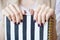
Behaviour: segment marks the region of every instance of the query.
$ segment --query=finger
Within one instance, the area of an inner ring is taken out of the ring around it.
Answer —
[[[16,18],[14,13],[13,15],[13,13],[7,6],[6,11],[9,12],[7,13],[11,15],[11,18],[14,23],[16,22]]]
[[[11,9],[15,15],[17,24],[20,22],[20,15],[13,6],[14,5],[9,5],[10,9]],[[13,9],[14,10],[12,10],[12,9]]]
[[[34,20],[37,20],[37,17],[39,12],[41,8],[40,4],[34,12]]]
[[[15,9],[19,12],[17,13],[20,13],[20,17],[22,21],[23,19],[23,12],[19,9],[17,5],[14,4]]]
[[[46,7],[44,11],[42,13],[42,23],[44,24],[46,19],[46,15],[49,9],[49,7]]]
[[[6,9],[2,10],[3,15],[6,16],[9,14],[4,10]]]
[[[4,8],[3,12],[5,16],[7,16],[10,21],[11,21],[11,15],[9,14],[8,13]]]
[[[42,5],[40,12],[39,10],[38,19],[38,24],[40,24],[41,26],[42,20],[42,13],[44,10],[46,6],[47,5]]]
[[[7,16],[10,21],[12,21],[12,18],[10,14],[7,15]],[[14,20],[14,22],[15,22],[15,21]]]
[[[33,14],[34,16],[34,10],[33,9],[29,9],[29,10],[32,16]]]
[[[49,18],[54,15],[54,10],[53,9],[49,9],[48,13],[46,15],[46,20],[47,22]]]
[[[26,16],[27,11],[26,13],[26,10],[22,10],[24,16],[25,14]]]

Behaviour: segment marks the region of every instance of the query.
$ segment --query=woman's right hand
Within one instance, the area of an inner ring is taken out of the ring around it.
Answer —
[[[24,12],[22,12],[22,9],[21,11],[17,5],[11,5],[10,3],[10,5],[3,9],[2,11],[3,15],[7,16],[9,20],[13,21],[13,22],[18,24],[18,22],[19,24],[22,19],[23,21],[23,16]]]

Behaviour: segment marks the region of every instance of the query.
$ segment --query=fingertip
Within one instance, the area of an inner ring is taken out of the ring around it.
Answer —
[[[48,21],[48,18],[46,18],[46,21]]]
[[[41,25],[41,22],[39,21],[36,22],[40,25]]]
[[[12,22],[12,19],[11,20]]]
[[[22,15],[26,15],[27,12],[25,10],[21,10],[22,14]]]
[[[46,21],[42,21],[42,24],[46,23],[44,22]]]
[[[23,15],[26,15],[27,11],[26,13],[26,10],[23,10]]]
[[[18,24],[19,26],[20,23],[19,21],[19,23],[15,22],[14,24]]]
[[[45,21],[46,23],[46,18]]]
[[[32,19],[37,20],[37,15],[34,14],[34,18]]]
[[[19,20],[17,24],[20,24],[21,22],[21,20]]]
[[[36,21],[36,18],[34,16],[33,20]]]
[[[23,20],[23,15],[20,15],[20,19]]]
[[[16,20],[17,25],[20,21],[21,20],[16,19]]]
[[[8,18],[11,22],[13,20],[9,18]]]
[[[38,23],[38,27],[41,27],[41,23]]]
[[[20,22],[17,21],[16,23],[18,24]]]
[[[13,23],[16,24],[16,23],[17,22]]]
[[[20,21],[23,22],[23,20]]]
[[[36,22],[36,20],[33,21]]]
[[[20,24],[20,23],[21,22],[17,23]]]
[[[47,14],[46,17],[46,21],[48,21],[48,20],[50,16],[50,15]]]
[[[39,27],[41,27],[39,23],[38,26]]]
[[[45,18],[43,16],[42,18],[42,22],[44,25],[45,22]]]
[[[32,16],[33,14],[34,16],[34,10],[33,9],[29,9],[29,10]]]

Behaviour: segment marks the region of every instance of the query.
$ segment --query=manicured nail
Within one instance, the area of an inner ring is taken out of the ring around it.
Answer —
[[[23,22],[23,20],[20,21]]]
[[[33,21],[36,22],[36,20]]]
[[[40,27],[40,24],[38,24],[38,27]]]
[[[17,23],[20,24],[20,23],[21,22]]]
[[[27,13],[24,9],[24,13],[26,14]]]
[[[16,24],[16,23],[17,22],[13,23]]]
[[[43,23],[40,24],[43,25]]]
[[[11,20],[12,22],[12,19]]]
[[[41,23],[41,26],[43,26],[43,23]]]

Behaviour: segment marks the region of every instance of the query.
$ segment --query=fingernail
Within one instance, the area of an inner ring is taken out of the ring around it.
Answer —
[[[43,23],[40,24],[43,25]]]
[[[40,24],[43,25],[43,23]]]
[[[24,13],[26,14],[27,13],[24,9]]]
[[[17,22],[13,23],[16,24],[16,23]]]
[[[12,22],[12,19],[11,20]]]
[[[33,21],[36,22],[36,20]]]
[[[38,24],[38,27],[40,27],[40,24]]]
[[[43,26],[43,23],[41,23],[41,26]]]
[[[20,21],[23,22],[23,20]]]
[[[45,21],[46,23],[46,20]]]
[[[21,22],[17,23],[20,24],[20,23]]]

